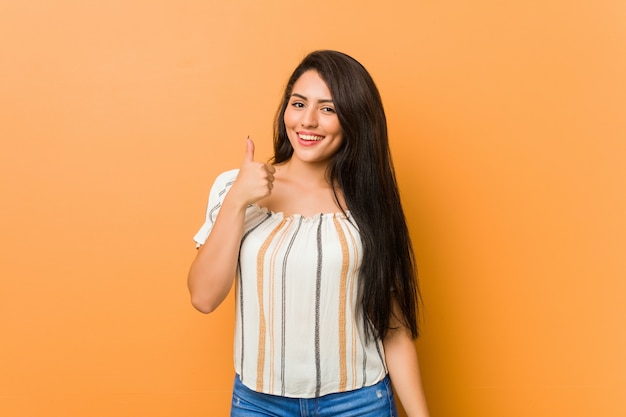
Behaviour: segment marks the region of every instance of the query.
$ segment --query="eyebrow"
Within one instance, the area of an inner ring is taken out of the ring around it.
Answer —
[[[308,98],[300,94],[296,93],[292,93],[291,96],[294,97],[294,96],[302,99],[308,101]],[[333,100],[331,99],[322,99],[318,100],[318,103],[333,103]]]

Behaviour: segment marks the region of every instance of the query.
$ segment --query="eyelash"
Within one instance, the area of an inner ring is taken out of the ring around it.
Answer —
[[[334,108],[327,106],[321,108],[326,113],[335,113],[335,112]],[[300,102],[293,102],[291,105],[294,107],[298,108],[302,108],[304,107],[304,103]]]

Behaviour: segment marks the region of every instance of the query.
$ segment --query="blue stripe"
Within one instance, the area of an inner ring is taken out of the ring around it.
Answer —
[[[281,303],[282,307],[281,314],[282,312],[281,323],[281,395],[284,396],[286,391],[285,384],[285,366],[286,356],[285,354],[286,344],[286,271],[287,259],[302,223],[303,217],[300,217],[297,228],[292,236],[284,256],[282,274],[282,296]]]
[[[315,356],[316,378],[316,397],[320,397],[321,387],[321,366],[320,343],[320,308],[321,288],[322,266],[322,242],[321,235],[323,215],[321,213],[317,230],[317,246],[318,258],[317,267],[316,284],[315,307]]]

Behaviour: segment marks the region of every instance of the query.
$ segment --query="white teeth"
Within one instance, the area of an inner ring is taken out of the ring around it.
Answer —
[[[319,141],[323,139],[323,136],[307,135],[299,135],[301,139],[308,141]]]

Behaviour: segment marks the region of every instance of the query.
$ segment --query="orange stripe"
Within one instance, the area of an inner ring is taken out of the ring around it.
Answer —
[[[345,391],[347,383],[346,342],[346,328],[347,278],[349,267],[349,257],[347,240],[343,230],[336,216],[333,219],[338,235],[341,246],[342,258],[342,265],[340,278],[339,297],[339,359],[340,373],[339,392]]]
[[[263,381],[265,361],[265,354],[266,324],[264,310],[263,294],[264,261],[265,255],[273,239],[285,222],[284,217],[281,222],[270,234],[260,247],[257,259],[257,292],[259,308],[259,333],[258,346],[257,369],[257,391],[263,391]]]
[[[350,287],[349,294],[350,300],[349,305],[354,307],[354,286],[357,274],[359,257],[358,248],[355,238],[349,227],[348,228],[348,235],[352,244],[353,260],[352,272],[350,275]],[[354,309],[352,310],[352,327],[351,325],[352,335],[352,390],[357,388],[357,329],[356,317],[354,317]]]
[[[275,322],[274,315],[275,304],[274,297],[274,283],[276,259],[279,251],[288,233],[286,232],[281,234],[280,238],[271,255],[270,262],[270,270],[269,274],[270,278],[270,285],[269,300],[270,298],[269,317],[270,329],[269,333],[270,337],[270,370],[269,381],[270,389],[273,389],[274,383],[274,346],[275,348],[274,337]]]

